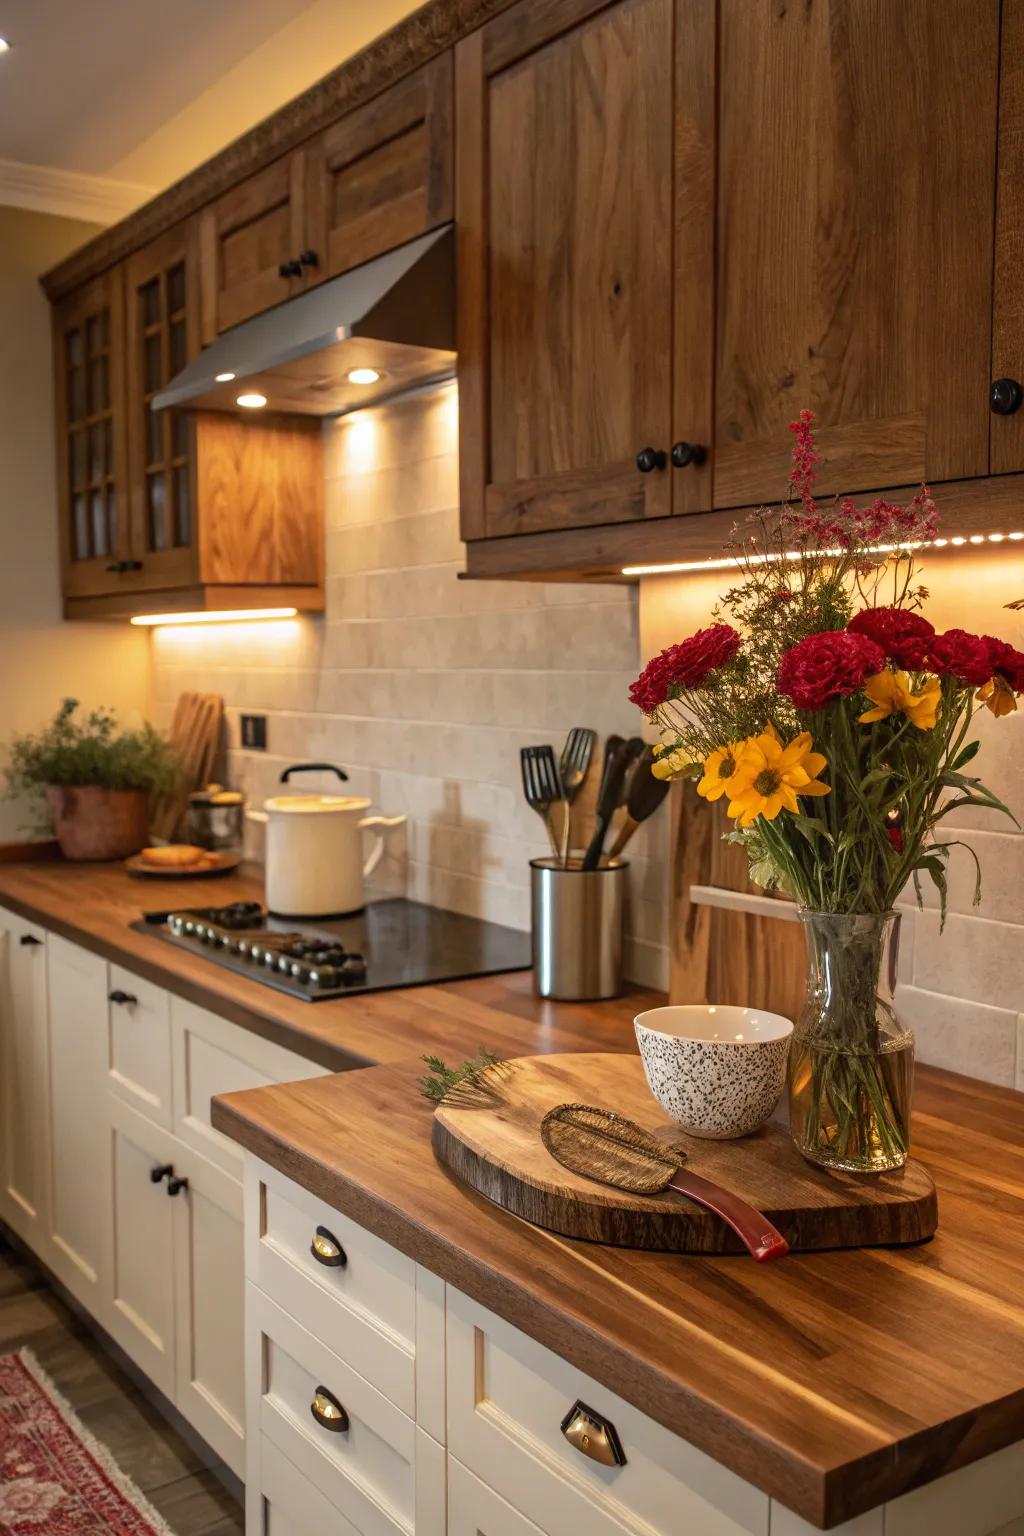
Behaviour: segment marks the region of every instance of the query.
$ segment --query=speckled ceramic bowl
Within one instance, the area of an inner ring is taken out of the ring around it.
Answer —
[[[737,1138],[753,1132],[771,1116],[782,1094],[793,1023],[784,1017],[758,1009],[729,1005],[690,1005],[655,1008],[638,1016],[633,1023],[649,1087],[664,1111],[691,1136],[719,1139]]]

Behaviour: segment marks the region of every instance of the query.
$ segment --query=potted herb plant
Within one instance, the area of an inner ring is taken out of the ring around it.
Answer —
[[[653,767],[659,778],[695,778],[700,796],[724,801],[733,829],[726,835],[746,848],[754,882],[795,898],[808,942],[808,997],[795,1029],[789,1060],[790,1129],[802,1154],[827,1168],[877,1172],[902,1166],[907,1156],[914,1045],[894,1006],[895,954],[900,918],[894,907],[906,885],[927,877],[937,888],[945,917],[947,864],[959,844],[937,836],[942,819],[963,805],[1010,815],[1006,807],[967,770],[979,748],[970,730],[977,709],[1006,716],[1024,693],[1024,654],[1002,640],[951,629],[939,635],[922,611],[927,594],[917,578],[917,554],[936,536],[937,514],[927,486],[902,507],[880,498],[864,509],[843,497],[823,506],[815,498],[814,414],[804,411],[796,422],[789,498],[775,513],[763,509],[736,533],[736,583],[721,597],[710,626],[653,658],[630,691],[634,702],[658,725],[665,740]]]
[[[39,732],[13,738],[5,773],[8,798],[30,795],[39,805],[38,829],[53,830],[65,858],[73,860],[107,860],[125,857],[141,849],[147,841],[150,794],[172,788],[179,770],[174,750],[148,722],[134,730],[118,730],[114,712],[100,707],[80,718],[78,701],[65,698],[53,720]]]

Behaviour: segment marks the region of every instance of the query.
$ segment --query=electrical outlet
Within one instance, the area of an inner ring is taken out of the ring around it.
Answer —
[[[254,751],[267,751],[267,719],[266,715],[248,714],[241,714],[240,719],[241,743],[243,749]]]

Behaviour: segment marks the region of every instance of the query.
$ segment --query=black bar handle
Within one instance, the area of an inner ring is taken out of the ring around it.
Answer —
[[[289,782],[291,775],[296,773],[313,772],[328,772],[333,773],[343,781],[348,781],[349,776],[344,769],[334,764],[323,762],[313,762],[315,763],[295,764],[290,766],[281,772],[279,782],[283,784]]]
[[[109,1001],[120,1006],[136,1006],[138,1003],[138,998],[134,995],[119,989],[115,989],[108,994]]]
[[[173,1165],[167,1164],[153,1167],[150,1172],[150,1179],[153,1184],[159,1184],[166,1178],[172,1177],[174,1173]]]
[[[20,935],[19,944],[24,947],[39,946],[44,942],[34,935],[29,933]]]
[[[189,1182],[187,1177],[172,1176],[168,1179],[167,1191],[168,1196],[175,1197],[182,1191],[187,1191],[189,1187]]]

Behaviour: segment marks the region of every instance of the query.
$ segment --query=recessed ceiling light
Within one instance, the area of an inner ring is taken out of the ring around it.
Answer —
[[[255,392],[239,394],[236,402],[239,406],[250,409],[256,409],[264,407],[267,403],[267,398],[262,394]]]
[[[219,383],[224,383],[232,381],[236,378],[236,374],[234,372],[226,371],[227,372],[218,373],[215,377],[215,381]]]
[[[348,381],[356,385],[367,385],[377,382],[381,376],[380,372],[370,367],[359,367],[350,370],[347,375]]]
[[[10,50],[11,45],[6,38],[0,37],[0,54],[5,53]]]

